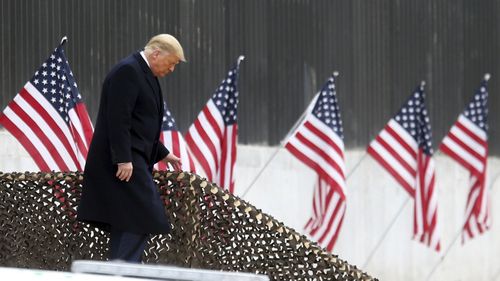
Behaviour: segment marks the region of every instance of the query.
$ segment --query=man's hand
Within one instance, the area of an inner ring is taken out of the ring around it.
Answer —
[[[181,164],[181,159],[176,156],[172,153],[169,153],[162,161],[166,163],[167,165],[170,163],[176,172],[177,171],[181,171],[182,163]]]
[[[121,181],[125,180],[127,182],[129,181],[132,175],[133,171],[133,167],[132,162],[127,162],[125,163],[119,163],[116,175]]]

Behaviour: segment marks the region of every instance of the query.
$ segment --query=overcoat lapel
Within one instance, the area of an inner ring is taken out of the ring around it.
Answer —
[[[164,105],[162,90],[161,92],[161,87],[157,78],[155,76],[155,79],[157,86],[159,90],[159,104],[160,120],[160,127],[163,121],[164,112],[164,108],[163,103]]]
[[[134,58],[138,61],[140,66],[144,73],[146,79],[148,83],[152,90],[157,107],[158,112],[163,116],[163,106],[161,89],[157,79],[153,74],[151,70],[140,54],[141,53],[134,53]]]

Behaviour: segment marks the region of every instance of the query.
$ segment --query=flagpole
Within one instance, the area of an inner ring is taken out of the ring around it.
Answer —
[[[246,189],[244,193],[241,196],[243,199],[246,195],[251,189],[257,180],[262,174],[269,164],[276,156],[278,153],[280,149],[284,147],[284,145],[290,136],[302,122],[304,118],[311,109],[318,94],[316,94],[313,99],[313,102],[310,103],[306,109],[292,127],[288,132],[287,134],[280,143],[280,144],[261,169]],[[332,76],[336,77],[339,75],[339,71],[334,71]]]
[[[468,219],[466,218],[463,223],[461,228],[459,230],[454,237],[454,238],[450,244],[447,248],[445,252],[438,262],[436,263],[428,275],[426,279],[428,281],[433,275],[437,269],[442,263],[447,256],[451,249],[455,244],[458,239],[462,233],[464,228],[467,223]],[[495,183],[499,178],[500,176],[500,172],[498,172],[495,176],[490,185],[489,188],[490,192],[492,190]],[[492,281],[493,280],[497,280],[496,279],[500,273],[500,272],[499,272]]]
[[[363,265],[362,268],[366,268],[369,263],[381,245],[387,235],[392,228],[395,223],[410,200],[410,197],[407,197],[407,198],[401,206],[396,214],[393,218],[391,222],[385,230],[383,234],[379,239],[376,245],[372,250]]]
[[[454,238],[450,244],[447,248],[443,255],[439,260],[434,266],[428,275],[426,279],[428,281],[433,276],[437,269],[442,263],[449,253],[462,233],[465,226],[467,224],[468,218],[465,218],[465,219],[461,227],[454,237]],[[490,191],[492,190],[494,184],[499,177],[500,176],[500,172],[496,174],[489,187]],[[486,73],[483,78],[486,82],[490,79],[491,75],[488,73]]]
[[[447,248],[443,255],[439,260],[433,267],[429,274],[427,276],[425,280],[427,281],[431,279],[434,274],[439,266],[439,264],[440,266],[450,251],[452,247],[453,247],[463,231],[463,229],[467,223],[467,218],[466,218],[463,223],[462,226],[458,232],[457,232],[449,246]]]
[[[381,245],[388,233],[390,231],[397,220],[410,200],[410,197],[406,197],[408,198],[403,203],[391,221],[391,222],[385,230],[383,234],[378,241],[375,247],[370,253],[366,261],[364,262],[363,267],[364,269],[368,265],[371,260],[378,249]],[[346,178],[346,180],[351,176],[358,167],[367,155],[369,154],[365,152],[363,156],[353,168],[349,173]],[[421,87],[425,87],[426,83],[423,79],[420,83]]]
[[[65,36],[61,39],[60,44],[61,45],[65,44],[68,40],[67,36]]]
[[[240,55],[237,60],[237,68],[239,68],[240,64],[245,58],[245,56],[244,55]]]
[[[257,180],[262,174],[269,164],[276,156],[280,150],[282,148],[283,148],[286,141],[290,136],[293,131],[299,126],[308,112],[309,108],[309,105],[308,107],[302,114],[292,127],[288,132],[284,139],[281,141],[279,145],[274,152],[268,159],[264,165],[257,174],[241,196],[243,199],[253,186]]]
[[[244,197],[248,192],[256,181],[261,175],[262,173],[268,165],[275,157],[281,148],[285,147],[284,146],[285,141],[282,141],[279,146],[274,152],[263,167],[259,172],[243,194],[242,194],[241,198],[245,198]],[[364,160],[368,155],[366,152],[363,155],[353,167],[349,172],[346,177],[346,182],[352,174],[356,171],[359,166]],[[285,140],[289,137],[290,133],[291,132],[295,130],[298,125],[297,123],[293,128],[287,135],[288,136],[283,139]],[[304,117],[302,116],[300,117],[299,120],[300,120]]]
[[[363,155],[353,167],[346,176],[346,180],[345,178],[346,182],[352,174],[356,171],[359,166],[364,160],[368,155],[369,154],[365,151]]]
[[[392,228],[399,217],[402,213],[403,210],[406,206],[410,200],[409,196],[401,206],[391,221],[391,222],[385,230],[383,234],[379,239],[377,243],[368,256],[366,260],[363,265],[363,268],[367,268],[366,267],[369,263],[385,239],[389,232]],[[422,80],[420,84],[422,86],[420,87],[425,87],[426,83],[426,82]]]

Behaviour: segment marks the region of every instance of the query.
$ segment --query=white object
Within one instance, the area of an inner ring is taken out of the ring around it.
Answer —
[[[130,278],[126,278],[118,276],[112,276],[96,275],[54,271],[26,269],[16,268],[0,267],[0,272],[1,280],[30,280],[37,281],[35,280],[58,281],[90,281],[88,280],[97,281],[137,281],[141,280],[143,281],[146,279]]]
[[[200,281],[269,281],[268,276],[247,273],[231,272],[185,268],[169,266],[137,264],[122,262],[85,261],[81,260],[72,262],[71,271],[77,273],[90,273],[114,275],[151,278],[159,280]]]

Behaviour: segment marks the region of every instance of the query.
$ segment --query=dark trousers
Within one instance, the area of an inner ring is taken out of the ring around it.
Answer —
[[[140,263],[142,260],[142,255],[144,251],[146,244],[148,236],[147,234],[139,234],[127,232],[120,231],[112,229],[110,237],[110,243],[109,260],[120,260],[130,262]]]

